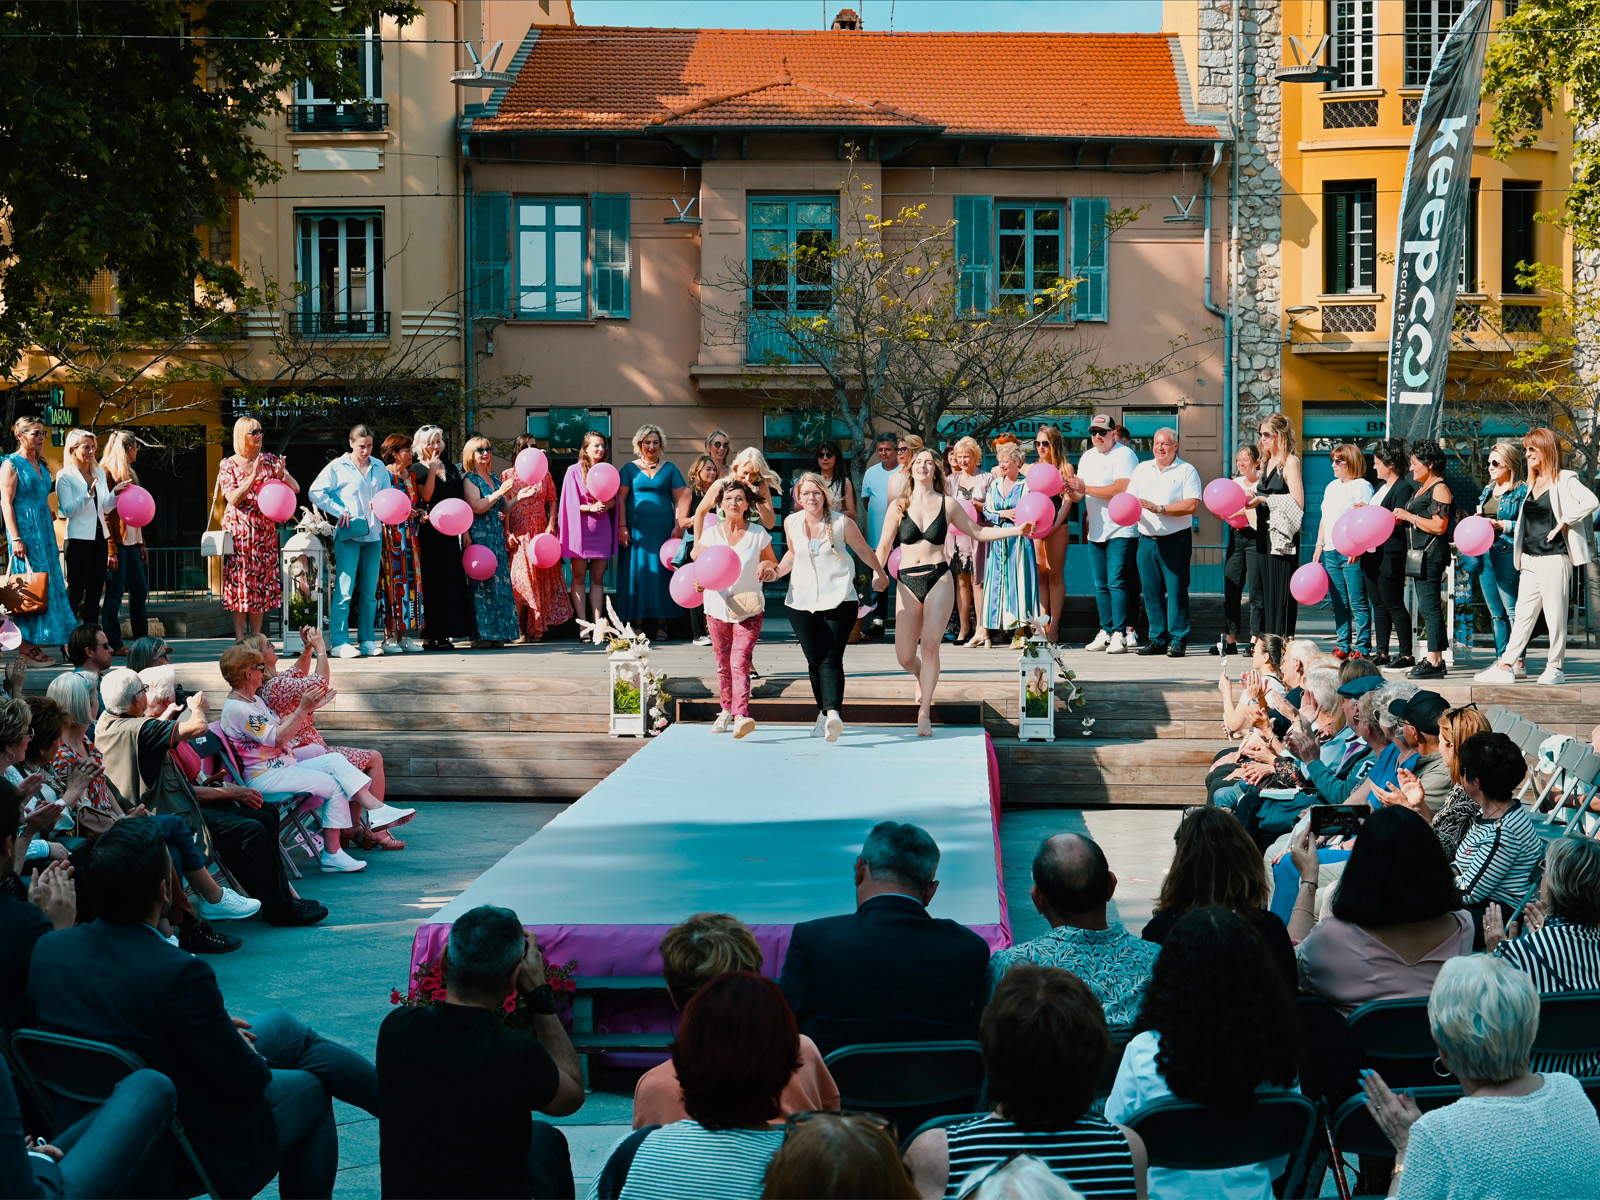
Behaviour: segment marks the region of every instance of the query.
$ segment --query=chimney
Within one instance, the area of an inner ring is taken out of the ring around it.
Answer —
[[[859,31],[864,27],[861,18],[855,10],[848,8],[840,10],[834,19],[831,28],[835,31]]]

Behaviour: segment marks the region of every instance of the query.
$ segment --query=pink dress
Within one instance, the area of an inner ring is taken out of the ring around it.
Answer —
[[[1342,921],[1330,913],[1315,926],[1297,948],[1302,988],[1322,998],[1345,1016],[1359,1006],[1376,1000],[1427,997],[1445,960],[1472,952],[1473,938],[1472,917],[1465,910],[1452,913],[1459,927],[1414,963],[1407,963],[1400,955],[1362,927]]]
[[[280,673],[266,683],[258,694],[278,718],[286,718],[296,709],[302,696],[313,684],[322,682],[321,678],[301,671],[296,667]],[[340,754],[359,770],[367,772],[373,760],[373,750],[328,745],[315,727],[313,712],[308,714],[295,735],[282,749],[290,751],[311,745],[316,745],[326,751]]]
[[[519,499],[508,500],[505,519],[509,543],[515,540],[511,552],[511,580],[523,636],[538,639],[549,629],[570,620],[572,616],[571,603],[559,563],[549,568],[541,568],[532,561],[530,550],[533,538],[546,531],[546,513],[555,496],[555,482],[547,475],[535,494]]]
[[[585,486],[581,464],[573,464],[565,473],[557,520],[557,529],[564,558],[609,559],[615,555],[618,545],[614,508],[599,514],[580,512],[580,506],[596,502]]]
[[[261,451],[263,467],[251,489],[237,506],[225,506],[221,526],[233,536],[233,553],[223,558],[223,608],[232,612],[264,612],[278,608],[281,602],[281,570],[278,555],[279,545],[277,524],[258,510],[257,499],[260,489],[275,478],[265,468],[282,463],[278,456]],[[224,459],[219,469],[218,490],[227,493],[238,489],[248,472],[248,466],[235,455]]]

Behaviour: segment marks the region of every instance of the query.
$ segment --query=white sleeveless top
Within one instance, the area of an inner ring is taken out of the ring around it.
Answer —
[[[837,514],[833,519],[831,548],[827,537],[818,538],[814,546],[806,534],[806,516],[802,512],[791,515],[785,522],[786,539],[794,557],[786,603],[792,609],[815,612],[833,609],[854,595],[854,564],[845,542],[844,524],[848,518]]]

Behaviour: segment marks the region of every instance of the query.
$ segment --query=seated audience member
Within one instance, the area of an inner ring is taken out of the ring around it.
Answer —
[[[673,1124],[637,1131],[624,1141],[601,1172],[601,1180],[618,1183],[623,1200],[710,1197],[753,1200],[760,1196],[769,1162],[783,1144],[785,1130],[770,1123],[780,1114],[780,1095],[799,1065],[799,1034],[791,1010],[774,982],[742,970],[718,976],[700,989],[686,1007],[671,1054],[689,1117]],[[623,1164],[621,1151],[632,1149],[631,1163]]]
[[[137,673],[152,667],[170,665],[171,649],[164,640],[152,637],[139,638],[129,645],[126,666]]]
[[[1449,858],[1453,858],[1462,840],[1479,814],[1476,804],[1461,785],[1458,747],[1474,735],[1491,732],[1490,722],[1474,704],[1448,709],[1439,718],[1439,741],[1441,757],[1448,768],[1454,786],[1436,810],[1417,800],[1417,785],[1402,787],[1409,807],[1431,821],[1434,832]]]
[[[1003,1163],[997,1163],[985,1173],[975,1173],[969,1180],[961,1200],[1084,1200],[1081,1194],[1052,1173],[1039,1159],[1023,1154]]]
[[[1368,817],[1333,894],[1330,914],[1320,921],[1315,917],[1319,867],[1308,826],[1293,847],[1292,856],[1302,876],[1289,927],[1290,937],[1297,940],[1302,989],[1325,1000],[1345,1015],[1369,1001],[1427,996],[1444,961],[1472,951],[1473,916],[1462,909],[1451,866],[1423,818],[1405,808],[1390,805]]]
[[[378,1036],[377,1067],[383,1103],[380,1131],[381,1186],[384,1197],[571,1197],[574,1187],[566,1138],[552,1124],[532,1119],[534,1111],[562,1117],[578,1111],[584,1100],[581,1065],[559,1017],[537,944],[512,910],[484,905],[464,913],[452,926],[444,962],[446,1000],[427,1006],[397,1007],[385,1017]],[[505,1025],[503,1005],[513,990],[526,996],[535,1015],[533,1033]],[[424,1103],[429,1096],[445,1103]]]
[[[105,633],[98,623],[84,623],[77,626],[70,632],[66,647],[68,664],[75,669],[72,673],[82,675],[92,686],[98,683],[99,676],[109,669],[114,658],[113,649]]]
[[[1119,1123],[1151,1102],[1175,1096],[1247,1122],[1259,1093],[1294,1089],[1302,1035],[1291,995],[1262,942],[1248,922],[1226,908],[1214,905],[1189,911],[1170,931],[1147,991],[1141,1021],[1145,1029],[1129,1042],[1105,1107],[1106,1120]],[[1148,1192],[1151,1200],[1187,1200],[1198,1195],[1271,1200],[1273,1180],[1286,1166],[1282,1161],[1198,1173],[1150,1167]]]
[[[1320,804],[1342,804],[1348,802],[1365,781],[1381,753],[1390,743],[1381,726],[1364,714],[1362,698],[1384,687],[1382,676],[1367,674],[1354,677],[1337,688],[1346,725],[1351,734],[1338,762],[1328,763],[1310,739],[1297,731],[1287,736],[1286,747],[1300,765],[1297,771],[1316,792],[1314,802]],[[1370,667],[1370,659],[1348,660],[1346,667]]]
[[[1526,774],[1526,763],[1519,748],[1504,733],[1480,733],[1466,740],[1458,749],[1462,787],[1478,806],[1479,813],[1463,837],[1453,863],[1464,905],[1473,915],[1476,932],[1474,949],[1484,949],[1483,916],[1491,902],[1502,906],[1507,917],[1517,913],[1531,889],[1532,876],[1543,856],[1543,844],[1527,812],[1513,796]]]
[[[1227,733],[1234,736],[1241,736],[1250,725],[1253,711],[1268,708],[1274,697],[1284,695],[1285,687],[1281,672],[1287,642],[1279,635],[1259,635],[1252,646],[1250,667],[1241,678],[1241,695],[1238,703],[1234,701],[1231,682],[1225,672],[1219,681],[1223,710],[1223,724]]]
[[[846,1045],[883,1042],[969,1040],[975,1036],[990,950],[981,937],[953,920],[933,918],[927,910],[937,890],[938,847],[926,831],[914,825],[883,821],[871,830],[855,863],[856,913],[797,923],[792,933],[779,984],[802,1029],[825,1055]]]
[[[30,962],[35,944],[49,932],[72,928],[77,913],[72,867],[63,861],[51,862],[33,878],[32,886],[25,892],[12,873],[22,819],[23,797],[9,781],[0,780],[0,867],[6,874],[7,887],[0,887],[0,1037],[7,1037],[23,1024]]]
[[[1390,783],[1386,778],[1373,780],[1374,803],[1418,806],[1414,789],[1408,793],[1402,785],[1413,779],[1422,791],[1421,804],[1428,809],[1427,821],[1443,807],[1455,784],[1440,748],[1441,719],[1452,707],[1438,692],[1420,691],[1403,700],[1395,700],[1390,703],[1390,713],[1404,722],[1404,742],[1415,751],[1411,756],[1400,756],[1394,782]]]
[[[177,1108],[191,1142],[212,1180],[224,1195],[255,1195],[280,1171],[279,1190],[285,1196],[330,1197],[337,1168],[337,1136],[330,1095],[378,1115],[378,1086],[374,1068],[357,1054],[322,1038],[286,1011],[276,1009],[246,1022],[229,1016],[212,970],[203,960],[168,945],[154,929],[173,901],[168,849],[153,821],[131,820],[118,822],[95,842],[90,863],[100,916],[94,921],[41,938],[33,951],[28,994],[34,1024],[43,1030],[111,1043],[135,1054],[177,1088]],[[192,1195],[196,1185],[186,1160],[173,1144],[164,1162],[171,1178],[151,1183],[149,1194]],[[75,1114],[57,1111],[58,1122]]]
[[[727,914],[699,913],[669,931],[659,945],[669,998],[680,1012],[707,981],[730,971],[746,971],[759,974],[765,961],[751,929]],[[808,1036],[800,1036],[801,1066],[785,1088],[780,1100],[782,1114],[839,1109],[839,1093],[815,1043]],[[633,1128],[656,1124],[670,1124],[687,1116],[672,1062],[668,1060],[643,1073],[636,1086],[633,1104]]]
[[[1188,813],[1177,828],[1174,858],[1160,890],[1155,911],[1141,933],[1144,939],[1163,946],[1168,933],[1187,911],[1218,904],[1241,916],[1264,940],[1266,948],[1279,968],[1286,987],[1295,988],[1299,970],[1284,922],[1265,908],[1269,893],[1265,865],[1259,851],[1234,816],[1216,808],[1199,808]]]
[[[869,1114],[842,1114],[831,1112],[793,1113],[783,1146],[768,1164],[762,1200],[818,1200],[824,1198],[875,1200],[916,1200],[920,1197],[901,1159],[899,1148],[885,1119]]]
[[[1532,1074],[1529,1055],[1539,1024],[1539,996],[1529,976],[1491,955],[1454,958],[1441,969],[1428,1003],[1429,1022],[1440,1060],[1458,1079],[1465,1096],[1448,1105],[1421,1115],[1414,1100],[1396,1095],[1375,1071],[1363,1072],[1368,1109],[1396,1148],[1396,1185],[1389,1194],[1417,1200],[1489,1200],[1500,1197],[1573,1197],[1594,1195],[1600,1172],[1600,1120],[1577,1079],[1563,1073]]]
[[[1115,1031],[1130,1028],[1137,1019],[1141,998],[1160,947],[1133,935],[1120,923],[1108,923],[1107,908],[1118,883],[1097,843],[1079,834],[1067,832],[1044,840],[1033,860],[1030,897],[1037,911],[1051,924],[1051,931],[1033,940],[998,951],[989,963],[988,988],[990,994],[1012,965],[1022,962],[1065,969],[1086,983],[1100,1001],[1107,1025]]]
[[[1090,1111],[1101,1073],[1113,1049],[1098,999],[1083,981],[1061,969],[1022,963],[1005,972],[983,1014],[979,1038],[994,1113],[974,1120],[925,1132],[907,1148],[906,1161],[921,1194],[930,1198],[959,1193],[969,1175],[1020,1152],[1033,1155],[1048,1165],[1052,1172],[1087,1196],[1135,1196],[1144,1194],[1146,1167],[1143,1143],[1135,1134]]]

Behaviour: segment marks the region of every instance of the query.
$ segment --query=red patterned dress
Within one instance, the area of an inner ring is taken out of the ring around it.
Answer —
[[[422,513],[415,478],[410,470],[391,470],[391,479],[395,487],[405,491],[412,505],[411,515],[399,525],[384,525],[382,532],[382,554],[379,592],[386,635],[392,640],[421,637],[423,598],[420,549],[420,525]]]
[[[278,456],[261,451],[262,466],[255,483],[239,504],[226,506],[222,520],[223,528],[232,535],[234,551],[223,558],[223,608],[232,612],[267,612],[278,608],[281,602],[281,573],[277,524],[259,511],[257,497],[261,488],[277,477],[266,468],[282,464]],[[232,492],[241,485],[249,470],[249,463],[235,455],[224,459],[219,470],[218,489],[224,493]]]
[[[533,494],[507,502],[506,521],[512,585],[517,607],[521,634],[527,638],[540,638],[549,629],[572,619],[571,603],[560,565],[542,569],[531,559],[531,542],[540,532],[556,532],[555,522],[546,523],[546,515],[558,496],[553,481],[548,474]],[[527,488],[519,488],[514,495],[521,496]]]
[[[293,713],[307,690],[323,681],[319,675],[310,674],[292,666],[266,682],[259,693],[275,715],[285,719]],[[372,762],[372,750],[340,746],[329,746],[314,726],[315,711],[306,713],[306,718],[290,742],[280,749],[293,750],[304,746],[317,745],[326,751],[340,754],[359,770],[367,772]]]

